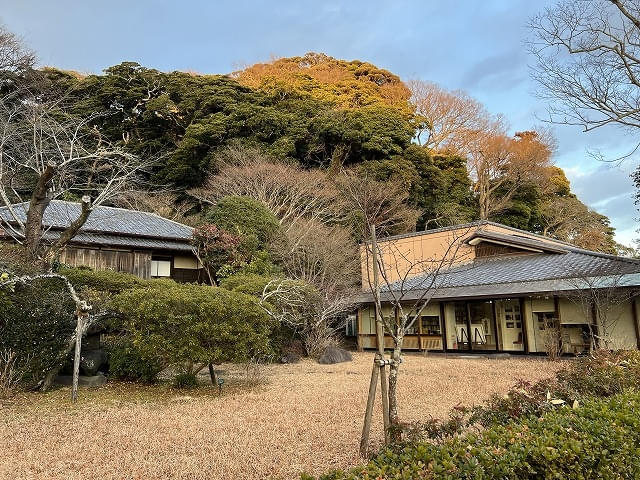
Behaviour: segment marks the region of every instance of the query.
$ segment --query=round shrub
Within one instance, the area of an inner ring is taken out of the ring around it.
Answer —
[[[242,361],[258,356],[271,353],[269,338],[272,328],[272,322],[254,297],[219,288],[202,285],[165,282],[149,282],[146,286],[135,287],[120,294],[113,299],[111,306],[121,315],[123,331],[144,358],[152,358],[163,366],[176,365],[190,365]]]
[[[279,223],[277,219],[261,202],[247,197],[237,196],[223,197],[216,205],[208,209],[205,216],[206,221],[212,223],[225,230],[241,235],[246,248],[253,251],[265,248],[279,229]]]
[[[197,388],[198,384],[197,376],[191,372],[186,372],[182,373],[179,373],[174,377],[172,385],[178,389],[190,389]]]
[[[71,268],[65,267],[59,270],[59,273],[65,276],[69,279],[76,289],[84,288],[89,288],[97,291],[115,294],[145,283],[145,281],[132,274],[107,270],[96,270],[86,267]]]

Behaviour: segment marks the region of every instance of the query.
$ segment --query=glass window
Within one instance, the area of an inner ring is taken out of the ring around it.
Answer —
[[[432,335],[441,335],[440,322],[439,316],[421,316],[422,332],[423,334]]]
[[[170,277],[171,268],[171,264],[170,260],[151,260],[151,277],[155,278],[164,277]]]

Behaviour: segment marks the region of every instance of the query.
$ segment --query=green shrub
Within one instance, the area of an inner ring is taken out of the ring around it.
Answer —
[[[75,305],[62,280],[54,279],[39,279],[27,284],[18,283],[13,290],[0,290],[0,350],[12,350],[17,356],[17,362],[24,374],[23,382],[26,387],[34,387],[52,370],[64,363],[67,345],[75,330]]]
[[[102,292],[106,292],[112,294],[116,294],[128,289],[145,284],[146,281],[132,274],[107,270],[96,270],[86,267],[80,267],[74,268],[64,267],[59,269],[59,273],[65,276],[69,279],[76,289],[87,288]]]
[[[323,480],[425,479],[488,479],[563,479],[568,480],[601,479],[625,479],[640,478],[640,393],[627,392],[609,398],[589,400],[576,409],[566,406],[548,413],[541,417],[529,417],[521,421],[492,427],[479,434],[469,434],[446,441],[442,444],[420,443],[405,448],[400,451],[386,450],[365,466],[346,472],[334,472],[319,478]]]
[[[253,252],[265,248],[279,229],[278,219],[259,201],[247,197],[237,196],[223,197],[216,205],[209,208],[205,215],[206,221],[212,223],[225,230],[242,236],[242,240],[244,251]]]
[[[153,383],[157,380],[157,376],[163,369],[162,365],[154,358],[146,358],[142,354],[133,344],[129,339],[121,337],[108,342],[109,362],[109,374],[114,378],[131,381],[140,381],[146,383]]]
[[[252,295],[256,297],[261,297],[264,288],[271,279],[271,278],[255,274],[248,274],[238,273],[223,279],[220,284],[221,287],[227,290]]]
[[[181,389],[190,389],[197,388],[198,382],[196,374],[189,372],[182,372],[184,373],[179,373],[175,376],[173,380],[173,384],[174,388]]]
[[[146,285],[135,287],[121,293],[114,298],[111,305],[121,315],[123,333],[128,337],[144,358],[152,358],[163,366],[176,365],[189,365],[241,361],[270,352],[269,336],[273,324],[254,297],[210,286],[191,284],[179,284],[171,282],[150,282]]]

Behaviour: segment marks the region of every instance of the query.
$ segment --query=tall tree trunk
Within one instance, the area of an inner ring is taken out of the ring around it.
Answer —
[[[51,200],[47,194],[49,186],[55,172],[56,164],[50,161],[46,166],[44,171],[40,176],[30,199],[29,209],[27,213],[27,220],[25,226],[25,240],[24,244],[29,254],[33,259],[38,257],[42,236],[42,224],[44,213]]]
[[[399,371],[402,360],[402,346],[403,338],[399,337],[394,347],[390,366],[388,394],[389,398],[389,417],[392,439],[395,442],[401,440],[401,432],[399,429],[399,421],[398,400],[397,391]]]

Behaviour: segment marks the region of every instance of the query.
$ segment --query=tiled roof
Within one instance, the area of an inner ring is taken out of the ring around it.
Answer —
[[[583,250],[573,247],[563,254],[537,253],[477,258],[471,262],[440,272],[435,281],[434,298],[444,298],[509,294],[578,289],[583,279],[597,277],[612,279],[624,276],[626,284],[632,280],[640,286],[640,261]],[[381,289],[384,291],[404,289],[407,299],[417,296],[431,286],[432,276],[428,274],[408,278],[403,285],[399,281]]]
[[[91,245],[103,245],[139,248],[161,249],[191,251],[189,243],[192,236],[193,228],[151,213],[111,207],[99,206],[94,209],[78,234],[74,237],[73,242]],[[57,200],[53,200],[46,209],[43,220],[43,226],[48,229],[44,238],[55,239],[61,230],[69,226],[71,222],[81,214],[81,205],[77,203]],[[29,202],[12,205],[17,216],[24,222],[26,219]],[[0,207],[0,218],[10,223],[15,223],[13,218],[7,207]]]

